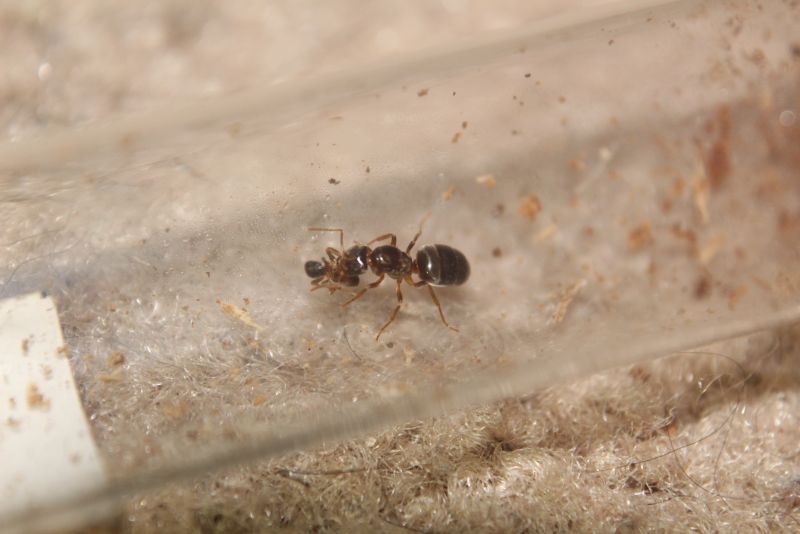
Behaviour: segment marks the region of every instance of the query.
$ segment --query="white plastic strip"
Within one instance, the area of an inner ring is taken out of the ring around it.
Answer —
[[[33,294],[0,301],[0,525],[4,518],[42,509],[69,496],[98,488],[106,482],[106,476],[76,389],[64,344],[55,305],[50,298],[40,294]],[[60,524],[50,528],[68,528],[78,526]],[[76,524],[90,518],[75,518]]]

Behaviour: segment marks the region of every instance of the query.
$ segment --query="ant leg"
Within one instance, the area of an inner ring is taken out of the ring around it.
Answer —
[[[400,286],[401,286],[402,279],[398,279],[396,291],[398,303],[390,315],[388,320],[381,328],[376,336],[376,341],[378,341],[381,335],[384,331],[395,319],[401,307],[403,300],[403,298]]]
[[[415,286],[422,285],[426,285],[430,293],[432,299],[438,310],[441,319],[444,325],[448,328],[456,332],[460,332],[458,329],[450,325],[446,320],[444,315],[439,301],[436,295],[432,286],[424,282],[420,284],[415,284]]]
[[[367,247],[368,246],[376,242],[388,239],[391,239],[391,244],[392,246],[396,246],[397,239],[395,234],[389,233],[376,237],[376,238],[367,243]]]
[[[327,228],[315,227],[311,227],[306,230],[311,231],[321,231],[340,232],[340,244],[341,250],[344,250],[343,239],[343,229],[337,228]]]
[[[341,251],[331,247],[327,247],[326,249],[326,253],[328,257],[331,261],[334,261],[342,255]]]
[[[369,284],[364,288],[357,292],[354,296],[344,303],[343,302],[342,307],[346,307],[351,303],[360,298],[370,289],[376,288],[377,286],[381,284],[384,279],[385,275],[381,274],[378,280],[374,282]]]
[[[407,247],[406,254],[408,254],[414,246],[416,242],[421,235],[424,224],[430,216],[432,212],[428,211],[420,222],[419,229],[417,233]]]
[[[332,293],[337,290],[341,290],[342,286],[340,285],[327,283],[321,283],[314,285],[312,281],[313,286],[310,291],[312,292],[318,289],[324,289],[322,288],[329,289]]]

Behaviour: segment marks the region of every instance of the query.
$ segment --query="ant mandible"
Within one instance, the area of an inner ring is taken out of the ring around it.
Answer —
[[[419,230],[404,251],[396,247],[396,234],[388,233],[377,237],[364,245],[357,244],[345,250],[343,232],[341,228],[308,228],[309,231],[339,232],[340,236],[340,249],[326,247],[327,259],[322,257],[322,262],[312,260],[305,263],[305,272],[311,279],[311,292],[323,288],[329,289],[331,294],[345,286],[354,287],[359,284],[360,276],[370,269],[378,278],[341,305],[345,307],[362,297],[368,290],[378,287],[387,276],[396,281],[396,294],[398,303],[376,336],[376,342],[388,326],[395,320],[403,301],[401,287],[402,281],[413,287],[426,286],[445,326],[454,331],[459,331],[447,322],[433,287],[461,285],[470,277],[470,266],[464,254],[448,245],[436,244],[423,246],[417,251],[415,260],[409,255],[421,234],[427,215],[420,224]],[[369,245],[390,239],[390,245],[382,245],[372,249]],[[415,282],[411,277],[415,273],[421,280]]]

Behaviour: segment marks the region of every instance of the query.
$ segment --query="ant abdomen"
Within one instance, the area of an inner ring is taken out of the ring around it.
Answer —
[[[417,251],[416,262],[419,271],[418,276],[424,281],[435,286],[445,286],[460,285],[468,280],[470,273],[470,266],[464,254],[449,246],[441,244],[425,245]]]

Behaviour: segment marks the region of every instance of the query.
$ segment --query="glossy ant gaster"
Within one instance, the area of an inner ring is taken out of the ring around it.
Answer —
[[[445,326],[454,331],[459,331],[447,322],[433,287],[461,285],[470,277],[470,266],[463,253],[445,244],[426,245],[418,249],[415,260],[409,255],[422,232],[423,219],[419,230],[404,251],[396,247],[396,234],[388,233],[377,237],[365,245],[357,245],[344,250],[343,230],[338,228],[309,228],[309,231],[321,231],[340,232],[340,249],[326,248],[326,257],[320,261],[309,261],[305,263],[305,272],[311,279],[311,292],[324,287],[332,293],[346,286],[354,287],[359,284],[360,276],[370,270],[379,278],[359,291],[341,306],[345,307],[362,297],[368,290],[378,287],[387,276],[396,281],[397,305],[376,336],[376,341],[395,319],[403,302],[401,286],[403,281],[414,287],[426,286]],[[372,243],[389,240],[390,244],[371,248]],[[411,276],[415,274],[421,279],[415,282]]]

